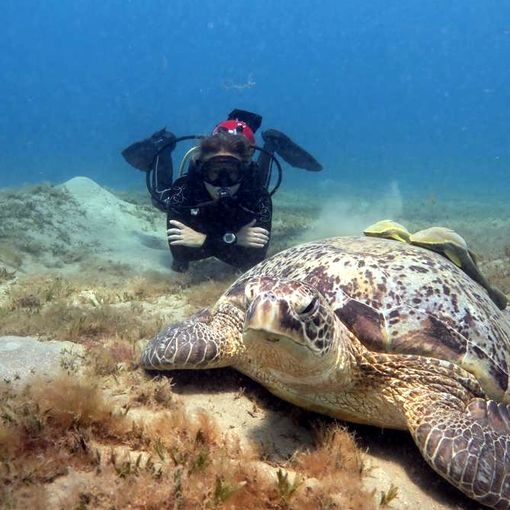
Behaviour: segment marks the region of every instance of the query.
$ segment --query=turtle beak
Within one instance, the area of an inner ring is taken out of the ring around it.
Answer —
[[[281,308],[285,303],[281,302],[271,293],[263,293],[255,298],[250,304],[246,313],[243,331],[245,338],[249,339],[262,338],[266,341],[276,343],[286,334],[280,328],[281,320]]]
[[[246,312],[246,315],[243,327],[243,333],[246,333],[250,331],[261,331],[267,329],[268,322],[271,314],[271,306],[269,301],[265,295],[258,295],[250,304]]]

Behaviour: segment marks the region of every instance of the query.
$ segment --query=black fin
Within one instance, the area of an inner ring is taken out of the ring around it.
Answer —
[[[294,142],[286,135],[279,131],[274,129],[269,129],[262,132],[262,138],[269,146],[268,148],[273,150],[289,164],[294,167],[300,168],[311,171],[321,171],[323,167],[314,157]]]
[[[164,128],[156,132],[149,138],[132,144],[123,150],[121,154],[130,165],[138,169],[146,172],[150,171],[153,163],[157,155],[165,148],[170,148],[170,152],[175,146],[176,136]]]

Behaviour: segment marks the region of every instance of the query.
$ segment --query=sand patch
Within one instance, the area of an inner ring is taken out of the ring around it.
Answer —
[[[165,216],[149,207],[131,204],[120,199],[88,178],[76,177],[57,187],[43,186],[3,193],[1,209],[3,220],[0,230],[0,236],[4,241],[0,250],[0,260],[6,269],[15,269],[21,272],[30,273],[47,269],[57,269],[68,272],[77,271],[87,265],[106,266],[127,266],[131,272],[142,272],[148,270],[168,270],[170,258],[164,235]]]

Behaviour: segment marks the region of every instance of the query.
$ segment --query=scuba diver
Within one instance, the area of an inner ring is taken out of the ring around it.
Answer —
[[[121,153],[127,162],[136,168],[147,172],[146,182],[153,204],[167,214],[167,231],[169,247],[173,257],[172,269],[177,272],[183,272],[187,270],[191,261],[214,257],[243,271],[248,269],[266,257],[270,239],[272,219],[272,196],[281,184],[283,170],[275,154],[292,166],[312,171],[321,171],[322,167],[315,158],[280,131],[270,129],[262,132],[263,147],[256,146],[255,133],[261,125],[262,116],[236,108],[229,114],[228,119],[217,124],[209,136],[185,136],[177,138],[174,134],[164,129],[155,133],[148,139],[130,145]],[[178,178],[174,181],[172,153],[177,143],[184,140],[199,140],[199,144],[191,148],[184,156],[179,168]],[[276,183],[271,188],[273,164],[277,169]],[[259,151],[257,161],[253,160],[254,151]]]

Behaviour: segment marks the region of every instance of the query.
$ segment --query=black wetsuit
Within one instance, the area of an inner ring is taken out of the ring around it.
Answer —
[[[249,248],[227,243],[222,239],[225,233],[236,233],[244,226],[255,220],[254,227],[261,227],[270,232],[272,219],[272,201],[267,189],[256,183],[254,179],[245,179],[235,197],[213,201],[200,178],[192,171],[176,180],[166,196],[167,214],[167,228],[174,228],[168,221],[176,220],[207,236],[203,245],[199,248],[169,245],[174,259],[174,270],[186,270],[189,261],[215,257],[242,270],[246,270],[265,258],[269,242],[262,248]],[[253,162],[253,171],[258,167]]]

